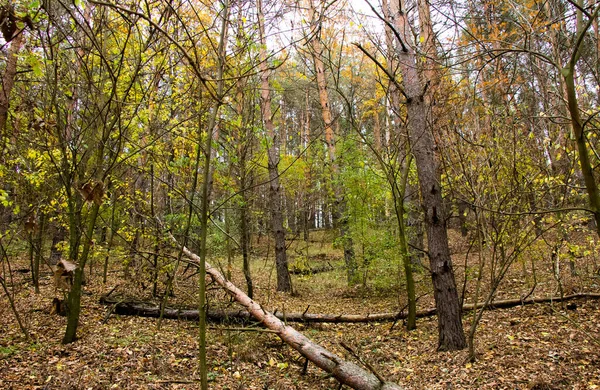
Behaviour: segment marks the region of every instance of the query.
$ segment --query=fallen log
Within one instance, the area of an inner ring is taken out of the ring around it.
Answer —
[[[335,270],[334,269],[334,267],[329,263],[323,265],[311,268],[291,267],[289,271],[290,274],[299,275],[311,275],[319,273],[327,272]]]
[[[257,320],[261,322],[265,327],[276,332],[281,339],[318,367],[327,372],[341,383],[358,390],[397,390],[402,389],[399,385],[391,382],[385,382],[373,372],[368,371],[353,363],[344,360],[337,355],[317,344],[266,310],[258,303],[249,297],[241,290],[227,279],[215,268],[205,261],[207,275],[211,276],[215,282],[221,286]],[[184,253],[192,260],[199,262],[201,258],[183,246]]]
[[[360,323],[397,321],[407,318],[407,312],[387,313],[376,313],[363,315],[355,314],[341,314],[293,313],[276,312],[272,314],[281,320],[288,322],[323,323]],[[128,301],[120,301],[103,297],[99,302],[108,305],[115,305],[114,313],[121,315],[131,315],[157,318],[160,314],[160,307],[151,303]],[[595,299],[600,299],[600,294],[594,293],[579,293],[560,297],[532,298],[524,300],[518,299],[501,300],[493,302],[486,309],[491,310],[539,303],[558,302],[584,298]],[[216,322],[222,322],[232,320],[247,321],[253,318],[247,310],[214,310],[210,309],[207,313],[207,319]],[[180,309],[166,307],[162,318],[197,321],[199,317],[198,309]],[[419,319],[436,315],[435,307],[418,311],[416,315]],[[480,303],[476,307],[472,304],[463,304],[463,312],[481,308],[484,304]]]

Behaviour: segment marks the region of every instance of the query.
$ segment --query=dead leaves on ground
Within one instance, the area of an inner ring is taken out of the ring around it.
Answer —
[[[600,302],[579,300],[575,310],[566,310],[560,305],[536,305],[486,312],[476,335],[478,361],[466,363],[466,352],[436,353],[437,324],[434,318],[418,320],[418,330],[408,333],[398,324],[390,331],[390,324],[331,324],[297,325],[301,331],[325,347],[343,355],[348,354],[338,343],[342,341],[350,346],[382,375],[410,389],[592,389],[600,386],[600,349],[596,343],[600,336]],[[20,334],[4,296],[0,308],[0,327],[8,330],[0,335],[0,388],[29,389],[111,389],[195,389],[199,387],[196,361],[197,329],[194,323],[165,320],[159,331],[154,319],[113,316],[103,325],[107,308],[96,303],[105,289],[96,281],[89,285],[92,295],[83,297],[83,310],[78,342],[65,346],[59,344],[66,325],[64,318],[49,314],[53,286],[51,276],[46,274],[41,281],[42,294],[36,296],[26,283],[17,290],[17,303],[36,342],[26,343]],[[210,330],[208,336],[209,348],[208,353],[211,389],[336,389],[338,384],[310,364],[306,375],[301,375],[305,360],[269,333]],[[342,291],[311,290],[307,280],[298,284],[303,293],[295,297],[274,293],[267,288],[268,282],[263,280],[258,299],[289,311],[303,311],[310,303],[312,311],[373,313],[399,304],[396,297],[371,296],[367,293],[346,294]],[[464,317],[465,329],[469,326],[471,315]]]

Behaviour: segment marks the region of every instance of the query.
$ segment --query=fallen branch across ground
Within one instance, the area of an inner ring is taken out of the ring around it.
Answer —
[[[308,360],[337,379],[340,383],[358,390],[399,390],[403,388],[393,382],[384,382],[379,375],[375,375],[373,372],[366,370],[355,364],[344,360],[339,356],[317,344],[266,310],[257,302],[250,298],[242,291],[229,281],[215,268],[206,262],[206,271],[218,285],[223,287],[232,298],[241,305],[258,321],[268,329],[273,331],[286,343],[297,351]],[[200,258],[183,246],[184,253],[192,260],[198,262]]]
[[[310,268],[292,267],[291,267],[289,271],[290,274],[299,275],[311,275],[326,272],[332,271],[335,269],[329,262],[326,264],[315,267]]]
[[[353,323],[386,322],[401,320],[407,317],[407,312],[389,313],[378,313],[362,315],[356,314],[330,314],[300,313],[290,313],[276,312],[271,315],[287,322],[328,323]],[[102,297],[101,304],[115,305],[114,313],[121,315],[131,315],[147,317],[158,317],[160,313],[160,306],[151,303],[115,300]],[[600,293],[579,293],[560,297],[532,298],[524,300],[514,299],[495,301],[487,307],[488,310],[540,303],[557,302],[586,298],[591,299],[600,299]],[[235,321],[247,321],[253,318],[247,310],[209,310],[206,317],[210,321],[220,322]],[[198,310],[165,308],[163,317],[167,319],[178,319],[196,321],[199,317]],[[417,317],[422,318],[436,315],[435,307],[417,311]],[[466,303],[463,307],[463,312],[481,308],[482,304],[475,305]]]

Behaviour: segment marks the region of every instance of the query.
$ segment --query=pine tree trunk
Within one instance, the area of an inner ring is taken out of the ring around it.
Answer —
[[[346,215],[346,204],[343,191],[340,185],[334,182],[336,178],[340,176],[340,168],[337,160],[334,129],[333,128],[333,120],[329,103],[329,98],[324,64],[322,58],[323,48],[320,41],[320,38],[317,33],[311,40],[313,62],[319,93],[319,97],[324,125],[325,139],[327,146],[332,178],[331,182],[335,199],[335,208],[332,213],[333,224],[335,228],[339,228],[347,270],[347,275],[348,285],[353,285],[358,282],[359,276],[357,272],[356,260],[354,256],[353,241],[350,235]],[[310,9],[312,24],[312,30],[316,32],[320,30],[316,22],[316,11],[312,0],[310,2]],[[325,212],[325,227],[329,226],[329,215]]]
[[[438,351],[463,349],[467,346],[461,319],[461,310],[449,250],[441,188],[441,178],[438,159],[435,153],[435,145],[432,132],[427,123],[427,107],[424,96],[425,90],[421,84],[417,70],[417,60],[412,45],[412,38],[407,16],[397,1],[392,1],[391,20],[402,42],[398,42],[397,51],[406,101],[408,122],[409,138],[416,163],[425,218],[428,242],[428,251],[438,319]]]

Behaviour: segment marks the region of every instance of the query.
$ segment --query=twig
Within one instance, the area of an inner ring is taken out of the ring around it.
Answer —
[[[568,316],[562,313],[557,310],[552,306],[550,306],[551,311],[555,312],[554,313],[559,315],[564,318],[574,326],[576,327],[578,331],[579,331],[593,342],[599,346],[600,346],[600,340],[599,340],[593,336],[584,329],[581,326]]]
[[[210,330],[215,330],[236,331],[241,331],[239,332],[248,331],[258,332],[269,333],[273,333],[275,334],[280,333],[274,330],[268,329],[259,328],[239,327],[209,327]]]
[[[355,358],[377,377],[377,378],[382,384],[386,382],[385,381],[381,375],[366,361],[363,360],[353,349],[343,342],[340,342],[340,345],[345,349]]]
[[[110,317],[115,310],[117,306],[117,305],[121,304],[124,300],[121,300],[117,302],[110,307],[102,322],[102,324],[106,324],[108,321]]]

